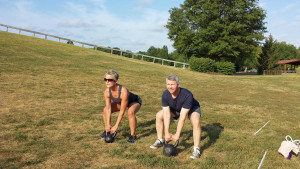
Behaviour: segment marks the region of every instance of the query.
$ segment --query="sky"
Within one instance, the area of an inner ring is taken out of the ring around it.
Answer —
[[[117,47],[123,50],[129,50],[133,52],[146,51],[151,46],[161,48],[166,44],[170,52],[174,51],[173,42],[168,39],[168,31],[165,26],[169,18],[169,9],[180,6],[185,0],[0,0],[0,24],[3,24],[53,35],[106,47]],[[265,20],[267,29],[265,36],[272,35],[275,40],[300,47],[300,0],[260,0],[259,5],[266,11],[267,15]],[[0,30],[7,30],[3,26]]]

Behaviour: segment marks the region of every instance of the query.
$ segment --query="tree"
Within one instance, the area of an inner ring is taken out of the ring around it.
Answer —
[[[275,55],[277,56],[277,60],[276,61],[282,60],[286,60],[297,59],[298,58],[297,49],[294,45],[288,44],[285,42],[280,42],[275,44]]]
[[[193,55],[197,57],[207,57],[217,61],[229,61],[235,63],[238,67],[243,65],[246,59],[255,59],[255,53],[260,41],[264,39],[263,33],[265,32],[266,28],[263,21],[266,16],[264,10],[257,5],[257,0],[189,0],[185,0],[184,4],[181,5],[180,8],[172,8],[170,11],[170,17],[166,26],[169,29],[168,36],[170,40],[174,41],[174,47],[180,55],[184,54],[188,59]]]
[[[164,45],[163,48],[159,49],[161,48],[157,48],[153,46],[151,46],[147,51],[147,55],[161,58],[168,59],[169,59],[168,49],[166,45]]]
[[[168,49],[166,45],[164,45],[162,49],[160,49],[157,56],[156,57],[164,58],[165,59],[169,59]]]
[[[262,48],[262,53],[261,53],[259,58],[258,59],[258,74],[263,74],[263,70],[267,70],[273,68],[275,64],[276,57],[275,56],[275,47],[276,41],[274,40],[272,35],[269,35],[269,36],[265,41]]]
[[[156,56],[158,52],[157,53],[157,48],[156,48],[153,46],[149,47],[149,49],[147,51],[147,55],[152,56]]]

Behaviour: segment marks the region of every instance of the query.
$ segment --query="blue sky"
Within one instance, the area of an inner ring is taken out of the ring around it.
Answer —
[[[107,47],[118,47],[124,50],[129,50],[134,52],[145,51],[151,46],[162,48],[166,44],[171,52],[173,50],[172,43],[167,37],[168,30],[165,27],[169,17],[169,10],[174,7],[179,7],[185,0],[0,0],[0,23],[8,25],[50,34]],[[268,32],[266,35],[272,34],[275,39],[280,42],[282,41],[300,47],[300,0],[260,0],[259,4],[267,13],[266,24]]]

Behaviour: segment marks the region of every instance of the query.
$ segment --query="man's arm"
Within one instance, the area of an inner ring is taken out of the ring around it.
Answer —
[[[175,141],[179,140],[183,126],[184,126],[184,123],[189,111],[191,110],[189,109],[182,108],[180,113],[180,117],[178,121],[177,128],[175,135],[172,136],[172,140]]]
[[[163,107],[163,112],[164,122],[165,136],[165,140],[168,141],[172,139],[172,136],[169,131],[170,123],[171,115],[170,108],[169,106],[167,107]]]

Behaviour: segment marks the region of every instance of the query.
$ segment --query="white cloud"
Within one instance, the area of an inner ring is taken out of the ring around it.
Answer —
[[[167,38],[167,29],[164,27],[168,19],[169,13],[146,8],[139,11],[139,15],[138,19],[128,18],[121,18],[107,10],[105,6],[105,0],[87,0],[93,3],[94,8],[87,5],[73,2],[62,3],[58,5],[63,5],[60,11],[46,12],[37,9],[32,1],[21,0],[16,2],[14,6],[14,10],[8,10],[4,12],[6,16],[10,16],[5,20],[3,20],[3,24],[19,27],[58,36],[102,46],[118,47],[124,50],[130,50],[134,52],[141,51],[146,51],[150,46],[161,47],[166,44],[171,49],[171,44]],[[147,1],[147,3],[151,3],[154,1]]]
[[[291,3],[285,6],[281,9],[281,12],[287,12],[294,9],[294,8],[297,9],[297,5],[298,7],[297,3]]]

